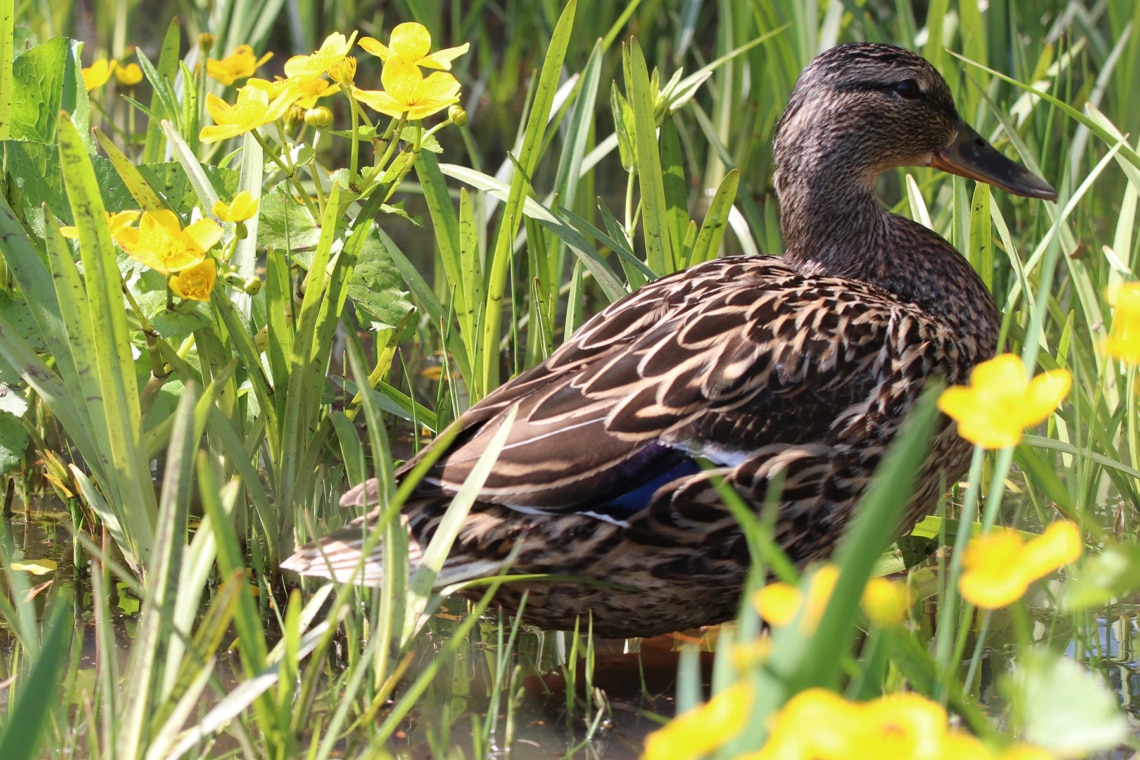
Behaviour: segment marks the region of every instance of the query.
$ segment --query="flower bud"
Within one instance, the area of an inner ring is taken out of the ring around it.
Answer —
[[[333,120],[333,114],[330,108],[323,106],[317,106],[306,110],[304,116],[305,124],[310,127],[317,128],[324,128],[330,125]]]
[[[203,54],[208,54],[215,44],[216,40],[215,35],[208,33],[203,33],[199,35],[198,44]]]
[[[466,125],[468,121],[468,114],[460,105],[451,105],[448,110],[448,118],[457,126],[462,127]]]

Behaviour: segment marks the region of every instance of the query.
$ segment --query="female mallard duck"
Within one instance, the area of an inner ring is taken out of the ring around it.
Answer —
[[[907,50],[880,44],[846,44],[822,53],[802,72],[779,123],[774,146],[775,178],[788,250],[782,257],[739,257],[714,260],[650,283],[592,318],[546,361],[514,378],[458,418],[458,435],[416,488],[404,510],[414,562],[509,408],[519,406],[505,446],[438,577],[439,587],[497,573],[517,546],[511,573],[581,577],[587,581],[509,582],[495,600],[512,612],[527,591],[524,619],[544,629],[571,629],[577,617],[590,614],[599,636],[647,636],[733,618],[751,560],[744,539],[712,482],[718,475],[759,511],[774,477],[784,478],[775,538],[798,564],[829,555],[861,494],[929,377],[963,383],[974,365],[995,354],[1000,318],[992,296],[958,251],[931,230],[884,209],[873,194],[880,173],[901,166],[933,166],[1026,196],[1055,200],[1054,188],[993,149],[959,117],[945,81],[929,63]],[[942,484],[955,482],[967,469],[970,448],[943,417],[900,529],[906,531],[936,503]],[[294,554],[282,566],[306,574],[350,580],[375,513]],[[342,505],[374,503],[377,483],[369,481],[344,494]],[[358,582],[378,584],[381,563],[377,551]],[[405,474],[424,456],[423,452],[398,471]]]

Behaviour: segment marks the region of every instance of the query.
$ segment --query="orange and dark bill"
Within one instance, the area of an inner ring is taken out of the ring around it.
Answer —
[[[1007,158],[996,150],[969,125],[960,119],[957,137],[949,147],[932,155],[930,166],[958,175],[987,183],[1014,194],[1053,201],[1057,199],[1056,190],[1042,179],[1019,164]]]

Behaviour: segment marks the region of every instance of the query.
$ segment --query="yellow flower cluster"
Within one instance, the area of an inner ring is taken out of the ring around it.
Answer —
[[[959,435],[972,443],[988,449],[1008,448],[1019,444],[1025,428],[1041,423],[1056,409],[1070,390],[1072,380],[1069,371],[1060,369],[1029,379],[1022,359],[1012,354],[1004,354],[976,366],[971,373],[969,386],[951,386],[944,391],[938,401],[939,409],[957,422]]]
[[[706,703],[677,716],[663,727],[647,736],[642,760],[682,760],[701,757],[708,754],[725,742],[740,733],[745,727],[754,698],[752,689],[744,682],[739,682],[715,695]]]
[[[1070,521],[1061,521],[1052,524],[1039,536],[1027,542],[1016,530],[997,528],[974,538],[968,543],[963,556],[963,572],[959,579],[959,590],[964,599],[983,609],[995,609],[1009,605],[1024,595],[1031,583],[1077,560],[1082,552],[1082,543],[1078,527]]]
[[[207,74],[225,86],[229,86],[239,79],[245,79],[253,76],[257,69],[272,57],[274,53],[267,53],[258,59],[253,49],[249,44],[241,44],[231,54],[221,59],[211,59],[207,61]]]
[[[92,65],[81,69],[81,73],[84,83],[85,89],[90,92],[104,86],[113,75],[120,84],[127,87],[132,87],[141,82],[143,75],[141,68],[137,63],[132,63],[123,65],[112,59],[99,59],[93,61]]]
[[[868,702],[851,702],[826,689],[812,688],[795,695],[770,719],[768,739],[760,750],[737,756],[737,760],[849,760],[853,758],[890,758],[894,760],[1051,760],[1053,756],[1042,748],[1019,744],[996,753],[969,733],[949,729],[946,710],[939,704],[912,693],[893,693]],[[709,754],[739,734],[747,723],[754,698],[753,689],[743,680],[715,695],[707,703],[682,714],[648,736],[642,760],[692,760]]]
[[[946,710],[942,706],[916,694],[896,693],[863,703],[849,701],[830,691],[814,688],[798,693],[773,717],[767,742],[759,752],[748,755],[748,760],[821,760],[881,757],[896,760],[1049,760],[1053,756],[1042,748],[1016,745],[996,754],[970,733],[948,729]]]
[[[806,597],[796,586],[780,582],[771,583],[755,592],[752,598],[753,607],[767,623],[776,628],[782,628],[792,623],[803,608],[800,629],[806,636],[816,630],[839,577],[839,568],[833,564],[821,567],[811,576]],[[871,578],[868,583],[861,598],[861,607],[868,618],[875,626],[888,627],[899,624],[905,619],[909,606],[905,585],[880,578]]]
[[[468,44],[431,53],[431,38],[426,28],[416,23],[405,23],[395,27],[388,46],[370,37],[360,41],[361,48],[383,60],[381,76],[382,90],[368,90],[355,87],[356,60],[349,55],[355,38],[337,32],[329,35],[315,53],[291,57],[284,65],[285,78],[271,82],[251,77],[239,91],[233,105],[212,94],[206,96],[206,107],[215,125],[203,127],[199,138],[204,142],[216,142],[248,132],[280,119],[293,105],[311,110],[320,98],[327,97],[343,89],[359,102],[384,115],[414,121],[423,119],[457,104],[460,85],[455,77],[445,71],[437,71],[425,78],[420,68],[450,69],[451,61],[468,50]],[[226,84],[251,75],[268,57],[257,59],[251,47],[243,46],[225,59],[207,62],[210,75]]]

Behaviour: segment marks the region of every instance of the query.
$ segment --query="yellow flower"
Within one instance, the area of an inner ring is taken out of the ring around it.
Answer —
[[[938,760],[1054,760],[1054,755],[1046,750],[1031,745],[1015,744],[997,753],[992,751],[976,737],[964,731],[955,730],[948,733],[943,740],[939,754],[932,756]]]
[[[1140,361],[1140,282],[1131,282],[1122,284],[1108,295],[1115,307],[1111,331],[1104,342],[1105,351],[1111,356],[1127,361],[1135,362]]]
[[[290,80],[287,84],[293,87],[296,94],[294,102],[302,109],[313,108],[319,99],[333,95],[340,90],[340,86],[322,78],[314,78],[312,79],[302,79]]]
[[[347,56],[329,68],[328,74],[331,79],[340,85],[346,87],[350,87],[354,81],[357,69],[357,59],[353,56]]]
[[[239,79],[247,78],[253,75],[257,69],[274,55],[271,51],[258,59],[251,45],[241,44],[231,54],[221,59],[215,60],[211,59],[207,61],[207,74],[225,86],[229,86]]]
[[[92,62],[92,65],[81,69],[82,77],[84,81],[85,89],[89,92],[99,88],[106,84],[109,80],[116,67],[116,60],[100,59]]]
[[[292,57],[285,63],[284,68],[285,75],[291,79],[307,79],[319,77],[327,72],[329,68],[343,59],[348,53],[352,45],[352,41],[346,38],[344,34],[337,32],[329,35],[324,41],[320,49],[311,55],[300,55]]]
[[[208,250],[218,243],[222,235],[222,228],[210,219],[201,219],[183,229],[178,217],[173,211],[165,210],[143,212],[138,228],[129,227],[120,231],[116,241],[129,255],[154,270],[167,275],[192,267],[204,259]]]
[[[947,736],[947,714],[940,705],[916,694],[904,693],[891,694],[865,703],[850,702],[825,689],[812,688],[795,695],[771,720],[769,737],[763,748],[753,756],[757,760],[790,760],[794,758],[938,758]]]
[[[413,121],[422,119],[457,103],[460,85],[453,75],[443,72],[436,72],[424,78],[418,66],[402,59],[392,58],[384,65],[381,76],[384,91],[372,91],[353,88],[353,96],[374,110],[397,119],[406,112],[407,119]]]
[[[231,105],[212,93],[206,95],[206,108],[216,125],[203,127],[200,133],[201,142],[215,142],[242,134],[274,121],[283,116],[296,97],[296,90],[284,86],[271,101],[269,90],[260,79],[257,85],[247,84],[238,91],[236,103]]]
[[[804,610],[800,628],[806,633],[814,632],[824,612],[839,575],[839,568],[834,565],[825,565],[816,570],[810,578],[806,600],[798,587],[780,582],[774,582],[756,591],[753,597],[753,604],[762,618],[775,628],[784,627],[793,622],[802,607]]]
[[[753,605],[762,618],[772,626],[779,629],[793,622],[801,607],[806,604],[800,626],[805,635],[814,632],[818,626],[839,576],[839,568],[834,565],[826,565],[819,568],[812,576],[809,582],[806,603],[799,588],[782,582],[771,583],[755,592],[752,599]],[[880,627],[888,627],[902,622],[909,608],[905,586],[882,578],[873,578],[868,581],[860,600],[861,608],[873,624]]]
[[[970,540],[963,556],[963,572],[959,579],[959,590],[964,599],[983,609],[996,609],[1010,604],[1023,596],[1031,583],[1077,560],[1083,550],[1078,527],[1070,521],[1060,521],[1050,525],[1042,534],[1026,543],[1017,531],[999,527]]]
[[[140,83],[143,78],[143,73],[140,67],[137,63],[131,63],[125,66],[121,65],[117,65],[114,71],[117,81],[121,84],[127,87],[132,87]]]
[[[1055,756],[1050,752],[1040,747],[1029,745],[1020,744],[1011,746],[1003,751],[997,756],[997,760],[1054,760]]]
[[[461,46],[443,49],[430,54],[431,38],[427,29],[419,23],[407,22],[398,25],[392,30],[389,47],[371,37],[362,38],[359,43],[363,49],[387,63],[392,59],[398,58],[425,68],[450,70],[452,60],[468,51],[470,43],[465,43]]]
[[[212,209],[213,215],[223,222],[243,222],[253,218],[257,213],[259,202],[249,191],[240,191],[230,204],[226,204],[220,200],[215,203]]]
[[[142,212],[134,209],[120,212],[105,212],[106,222],[112,238],[117,242],[119,233],[134,224],[139,218]],[[78,231],[76,226],[68,225],[59,228],[63,237],[71,239],[78,239]]]
[[[861,597],[861,608],[872,624],[881,628],[888,628],[902,623],[906,619],[910,606],[906,583],[894,582],[881,577],[870,578]]]
[[[939,409],[957,422],[959,435],[972,443],[991,449],[1011,447],[1019,443],[1025,428],[1043,422],[1057,407],[1071,388],[1071,374],[1062,368],[1027,380],[1023,362],[1016,355],[1004,354],[975,366],[970,377],[970,386],[952,386],[944,391],[938,401]]]
[[[753,690],[747,682],[738,682],[713,696],[708,702],[673,718],[666,725],[647,736],[642,760],[687,760],[704,756],[738,734],[745,726],[753,701]]]
[[[976,737],[963,731],[952,731],[947,734],[942,743],[941,752],[936,756],[938,760],[994,760],[994,754]]]
[[[181,298],[208,302],[216,280],[216,263],[212,257],[206,257],[200,262],[177,273],[169,278],[168,283],[172,291]]]

